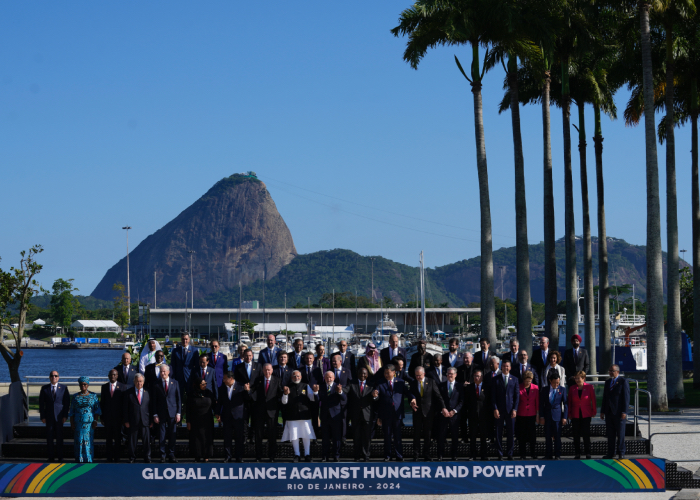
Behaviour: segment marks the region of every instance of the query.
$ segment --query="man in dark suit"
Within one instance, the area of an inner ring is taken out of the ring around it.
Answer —
[[[352,375],[349,370],[344,368],[342,362],[342,357],[340,353],[337,352],[332,354],[331,359],[331,367],[330,371],[334,374],[335,384],[339,385],[345,388],[349,387],[352,380]],[[346,406],[344,406],[342,412],[342,440],[344,443],[346,439],[347,419]]]
[[[353,381],[348,388],[348,400],[347,407],[352,419],[354,435],[354,444],[355,460],[360,462],[369,461],[370,457],[370,445],[373,426],[376,418],[373,408],[374,401],[372,395],[374,388],[368,384],[368,372],[366,368],[360,367],[357,372],[357,380]]]
[[[282,387],[278,378],[273,376],[273,366],[267,362],[263,367],[261,377],[256,380],[251,388],[251,393],[253,420],[255,424],[255,445],[256,461],[262,461],[262,448],[263,438],[267,438],[269,462],[274,462],[276,458],[277,436],[277,417],[281,402]]]
[[[502,439],[504,424],[506,429],[507,443],[506,455],[508,460],[513,460],[514,442],[514,431],[516,414],[519,402],[519,383],[517,377],[510,375],[510,371],[511,365],[510,361],[504,361],[501,368],[502,374],[494,379],[492,405],[494,412],[494,416],[496,423],[496,447],[499,461],[503,459]]]
[[[435,380],[425,377],[425,369],[419,366],[415,372],[415,379],[410,386],[410,404],[413,411],[413,422],[414,434],[413,439],[414,461],[418,461],[419,457],[420,444],[421,436],[423,439],[423,457],[425,461],[431,461],[430,452],[431,438],[435,412],[441,412],[445,405],[439,390],[439,385]]]
[[[246,349],[243,355],[244,357],[244,362],[237,365],[234,370],[234,378],[239,384],[244,385],[250,383],[252,387],[258,378],[259,379],[262,374],[262,366],[253,361],[253,354],[250,349]]]
[[[121,433],[123,414],[123,397],[126,386],[118,381],[118,374],[117,370],[111,369],[108,375],[109,381],[101,386],[101,396],[100,400],[101,416],[101,422],[105,429],[107,462],[119,462],[121,455]]]
[[[433,356],[426,352],[426,341],[422,339],[417,341],[417,352],[411,356],[409,368],[410,372],[415,372],[415,369],[419,366],[423,366],[429,374],[430,373],[429,369],[433,363]]]
[[[441,384],[447,380],[446,372],[446,368],[443,364],[444,359],[444,355],[436,354],[433,359],[433,365],[429,368],[425,369],[427,377],[433,379],[436,383]]]
[[[562,426],[566,425],[567,414],[568,410],[567,403],[567,392],[565,388],[560,385],[560,377],[558,372],[553,370],[548,375],[549,381],[540,392],[540,423],[545,426],[545,438],[546,444],[545,459],[560,459],[561,455],[561,436]],[[554,451],[552,446],[554,440]]]
[[[61,463],[63,460],[63,426],[67,418],[70,407],[70,395],[68,389],[65,385],[59,383],[59,373],[54,369],[49,375],[50,383],[41,387],[39,401],[40,420],[46,425],[47,437],[48,461],[53,461],[55,456]],[[54,438],[56,442],[55,454],[54,451]]]
[[[347,341],[343,340],[337,344],[339,350],[337,354],[341,355],[342,364],[343,368],[349,373],[352,380],[356,379],[356,359],[354,354],[348,351],[348,345]]]
[[[151,389],[152,411],[154,423],[159,425],[159,441],[161,457],[161,463],[165,463],[167,455],[167,460],[171,463],[176,463],[175,452],[176,443],[177,425],[181,421],[182,401],[178,383],[169,377],[170,367],[164,364],[161,368],[161,382],[153,385]]]
[[[568,385],[571,386],[575,384],[574,375],[580,371],[584,371],[588,375],[590,375],[590,361],[588,352],[584,348],[580,347],[581,342],[581,338],[577,333],[571,337],[572,348],[565,350],[563,357],[562,364],[565,370],[565,373]]]
[[[294,351],[289,354],[288,363],[291,369],[299,369],[304,366],[304,351],[303,353],[304,346],[303,339],[298,338],[293,341],[293,347]]]
[[[134,387],[128,390],[124,393],[123,416],[124,426],[127,428],[129,437],[129,457],[130,463],[135,463],[137,441],[140,437],[144,451],[144,463],[151,463],[150,434],[150,429],[152,426],[150,410],[150,397],[148,391],[144,390],[144,384],[145,378],[140,374],[136,374],[134,378]]]
[[[630,396],[630,391],[629,384],[625,377],[620,376],[620,370],[618,365],[612,365],[609,370],[610,379],[605,383],[604,390],[603,399],[601,407],[601,419],[605,420],[606,424],[607,444],[607,453],[604,459],[611,459],[615,456],[616,447],[620,459],[624,458],[626,452],[625,443],[625,427],[627,420],[627,410],[629,406]]]
[[[211,351],[208,355],[208,366],[214,370],[216,382],[216,387],[219,388],[223,383],[223,377],[224,373],[228,372],[228,357],[220,352],[220,345],[218,340],[211,340]]]
[[[472,353],[466,352],[463,356],[463,361],[462,365],[457,368],[457,382],[461,385],[467,385],[471,384],[473,376],[473,371],[475,370],[475,366],[473,362],[474,357]]]
[[[529,363],[528,355],[527,351],[523,349],[520,352],[518,356],[518,362],[514,364],[512,362],[511,374],[515,375],[518,379],[519,383],[523,383],[523,376],[527,371],[531,371],[533,374],[533,379],[532,383],[540,387],[540,384],[538,372],[533,365]]]
[[[118,373],[118,381],[125,385],[127,389],[128,389],[134,386],[134,378],[138,371],[136,367],[132,366],[132,361],[130,353],[124,352],[122,356],[122,360],[120,364],[114,367]]]
[[[405,348],[399,347],[398,335],[392,334],[389,339],[389,347],[384,348],[380,352],[380,357],[383,366],[390,364],[392,359],[397,356],[402,356],[404,360],[408,359]]]
[[[203,379],[206,381],[207,388],[214,394],[216,394],[218,390],[216,386],[216,379],[214,370],[208,366],[209,357],[208,354],[202,354],[199,358],[199,368],[191,372],[190,380],[191,388],[198,387]]]
[[[457,368],[463,364],[463,357],[458,353],[459,345],[459,341],[455,338],[449,338],[449,352],[442,354],[442,364],[445,369],[452,367]]]
[[[483,383],[483,373],[480,369],[474,370],[473,383],[465,389],[468,403],[470,442],[470,452],[472,459],[477,459],[477,452],[476,441],[478,436],[480,440],[480,455],[482,460],[487,460],[487,437],[491,434],[493,426],[493,412],[490,403],[490,394],[488,386]]]
[[[235,459],[237,463],[242,463],[245,443],[245,428],[248,418],[247,402],[249,398],[250,384],[241,384],[236,382],[232,372],[228,372],[224,375],[223,384],[219,389],[217,404],[215,411],[217,420],[223,422],[225,459],[227,463],[232,461],[232,438],[235,438]]]
[[[313,352],[307,352],[303,354],[304,361],[304,365],[298,369],[302,375],[302,382],[307,384],[309,387],[320,386],[323,381],[323,372],[315,367],[314,364],[315,358]],[[319,402],[315,397],[314,401],[307,402],[314,433],[318,438],[319,434],[318,418],[319,412]]]
[[[161,379],[160,370],[163,365],[164,357],[163,351],[158,350],[155,354],[155,362],[150,364],[146,365],[144,374],[145,380],[145,385],[146,389],[150,389],[153,384],[159,382]]]
[[[453,461],[457,461],[457,452],[459,441],[460,424],[462,407],[464,403],[464,386],[457,381],[457,375],[458,369],[450,366],[447,370],[447,381],[439,385],[440,393],[445,406],[438,415],[438,460],[442,461],[446,440],[448,426],[450,430],[451,442],[451,452],[450,456]]]
[[[274,368],[273,375],[279,378],[283,387],[288,386],[290,382],[293,369],[289,367],[288,362],[288,353],[281,351],[278,354],[278,364]]]
[[[384,462],[390,461],[393,443],[397,461],[403,461],[403,453],[401,431],[401,426],[404,416],[404,399],[410,394],[407,385],[401,380],[395,380],[395,368],[391,363],[384,367],[384,373],[385,380],[378,385],[373,392],[378,419],[377,424],[382,426],[384,434]]]
[[[480,369],[485,374],[489,367],[489,361],[492,356],[495,356],[495,351],[490,349],[490,343],[488,339],[484,338],[480,340],[480,344],[481,350],[475,353],[473,362],[476,368]]]
[[[259,352],[258,360],[258,364],[263,365],[266,363],[270,363],[273,367],[277,366],[278,361],[277,357],[280,350],[276,345],[276,338],[274,334],[268,334],[266,342],[268,347],[267,347]]]
[[[515,366],[518,362],[519,342],[516,338],[511,338],[509,345],[509,351],[503,354],[501,357],[502,362],[509,361],[511,364],[511,371],[514,371]]]
[[[197,369],[199,358],[198,350],[194,349],[190,344],[190,335],[184,332],[181,336],[181,343],[172,350],[171,359],[171,366],[172,370],[171,377],[177,381],[181,392],[181,396],[185,399],[187,393],[189,388],[190,380],[192,371],[196,371]]]
[[[540,338],[540,349],[533,349],[533,354],[530,360],[531,364],[535,367],[536,373],[541,373],[547,364],[547,359],[549,352],[549,338],[544,336]],[[549,382],[543,379],[541,382],[543,386]]]
[[[343,386],[335,379],[334,371],[327,371],[324,376],[324,383],[318,388],[314,387],[314,395],[317,396],[320,402],[320,411],[321,427],[323,439],[323,461],[326,462],[332,461],[339,462],[341,443],[343,435],[343,424],[347,400],[347,396],[343,390]],[[340,361],[340,357],[336,356],[335,359]]]

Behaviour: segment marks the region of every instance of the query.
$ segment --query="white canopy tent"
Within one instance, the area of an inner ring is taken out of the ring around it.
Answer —
[[[103,329],[103,331],[110,331],[119,332],[119,326],[114,321],[110,320],[75,320],[71,325],[72,328],[85,332],[86,331],[90,331],[95,332],[99,329]]]

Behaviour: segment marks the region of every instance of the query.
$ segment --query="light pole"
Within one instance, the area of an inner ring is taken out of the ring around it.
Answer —
[[[685,252],[687,252],[687,250],[685,249],[678,251],[683,254],[683,259],[682,259],[685,263]],[[679,264],[679,268],[682,268],[680,262]]]
[[[194,294],[193,291],[193,256],[196,252],[193,250],[189,250],[188,252],[190,256],[191,286],[191,309],[193,309]]]
[[[370,257],[371,263],[372,264],[371,271],[371,284],[372,294],[371,301],[373,305],[374,303],[374,296],[373,277],[373,264],[375,259],[374,257]]]
[[[126,235],[127,257],[127,297],[128,317],[128,321],[129,327],[131,326],[130,317],[130,285],[129,262],[129,251],[128,236],[128,232],[131,228],[131,226],[125,226],[121,229],[126,230]]]

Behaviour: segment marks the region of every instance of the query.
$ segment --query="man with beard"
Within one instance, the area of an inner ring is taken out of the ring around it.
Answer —
[[[299,440],[303,441],[306,462],[311,462],[312,460],[310,449],[310,444],[311,440],[316,438],[311,420],[311,413],[309,407],[309,402],[315,402],[315,397],[313,392],[306,383],[302,382],[302,376],[300,371],[294,370],[291,374],[291,383],[283,387],[283,393],[281,402],[285,409],[285,414],[287,418],[283,432],[282,441],[291,441],[293,446],[294,454],[293,462],[300,462],[300,447]]]
[[[426,341],[421,339],[417,343],[417,352],[412,355],[410,361],[409,370],[414,373],[416,368],[420,366],[424,367],[427,372],[432,365],[433,359],[431,355],[426,352]]]
[[[463,362],[463,358],[458,354],[459,345],[459,341],[455,338],[449,338],[449,353],[442,353],[442,364],[445,370],[450,367],[458,368]]]

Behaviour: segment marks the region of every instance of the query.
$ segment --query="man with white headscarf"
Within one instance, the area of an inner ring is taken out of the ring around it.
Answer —
[[[150,339],[141,351],[140,355],[139,364],[139,373],[145,374],[146,366],[156,362],[155,355],[157,351],[162,350],[162,348],[157,340],[154,339]]]
[[[291,380],[289,386],[284,386],[281,402],[286,408],[286,419],[283,435],[281,441],[291,441],[294,452],[293,462],[300,462],[300,447],[299,440],[303,441],[305,454],[305,462],[311,462],[310,443],[312,439],[316,439],[311,420],[312,416],[309,403],[311,401],[315,401],[314,392],[307,384],[301,381],[302,376],[300,371],[294,370],[291,375]]]

